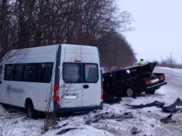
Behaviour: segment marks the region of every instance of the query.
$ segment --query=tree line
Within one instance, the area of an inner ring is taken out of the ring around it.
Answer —
[[[100,49],[101,56],[103,65],[109,67],[114,65],[122,67],[124,66],[131,65],[135,60],[136,62],[135,54],[131,46],[127,41],[122,34],[122,32],[130,31],[132,28],[128,26],[133,21],[132,17],[130,13],[125,11],[120,11],[116,5],[114,0],[25,0],[0,0],[0,59],[9,51],[13,49],[18,49],[41,46],[57,44],[63,43],[70,44],[76,44],[96,46]]]

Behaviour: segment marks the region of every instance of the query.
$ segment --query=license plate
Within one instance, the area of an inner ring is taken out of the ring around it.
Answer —
[[[158,77],[157,79],[151,80],[151,83],[155,83],[159,81]]]

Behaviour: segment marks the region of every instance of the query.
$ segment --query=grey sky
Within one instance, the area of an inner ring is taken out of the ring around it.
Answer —
[[[135,27],[135,31],[131,32],[127,32],[125,35],[128,41],[132,46],[134,50],[137,54],[137,58],[139,61],[142,57],[145,60],[149,60],[153,61],[154,59],[160,61],[161,61],[161,55],[163,60],[170,56],[170,53],[172,53],[172,57],[176,59],[177,63],[181,63],[182,64],[182,28],[182,0],[117,0],[118,7],[122,9],[120,10],[125,10],[131,13],[135,22],[133,22],[131,26]]]

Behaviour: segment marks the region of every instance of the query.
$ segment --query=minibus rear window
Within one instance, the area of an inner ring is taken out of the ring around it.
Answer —
[[[79,63],[64,63],[63,66],[63,79],[65,83],[81,83],[81,64]]]
[[[96,83],[98,80],[98,68],[97,64],[85,64],[84,69],[85,69],[84,73],[85,72],[84,76],[85,74],[85,78],[83,79],[85,79],[85,83]]]

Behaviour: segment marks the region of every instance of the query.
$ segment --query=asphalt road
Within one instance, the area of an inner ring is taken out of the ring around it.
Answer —
[[[171,101],[172,101],[176,99],[177,98],[181,98],[182,100],[182,70],[178,69],[174,69],[164,68],[157,67],[154,71],[158,73],[164,73],[166,77],[167,85],[165,85],[162,87],[164,91],[164,95],[165,93],[167,97],[166,96],[166,101],[167,99]]]
[[[155,72],[157,72],[164,73],[166,77],[166,82],[167,80],[168,84],[167,86],[169,86],[177,88],[181,90],[182,92],[182,70],[171,69],[159,68],[155,68]]]

